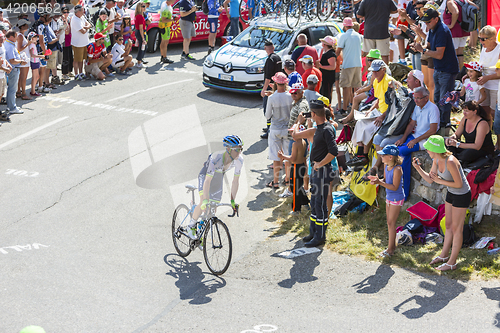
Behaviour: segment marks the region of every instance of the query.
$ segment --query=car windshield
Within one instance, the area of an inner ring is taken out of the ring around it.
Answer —
[[[288,46],[293,35],[293,31],[275,28],[258,26],[252,26],[247,29],[240,34],[235,39],[232,44],[237,46],[253,48],[260,49],[264,49],[264,45],[267,40],[271,40],[275,47],[275,51],[277,52],[283,49]]]
[[[159,12],[159,11],[164,0],[150,0],[150,4],[148,8],[147,7],[146,12]],[[131,7],[132,10],[134,10],[138,3],[142,3],[142,1],[138,1],[132,6]]]

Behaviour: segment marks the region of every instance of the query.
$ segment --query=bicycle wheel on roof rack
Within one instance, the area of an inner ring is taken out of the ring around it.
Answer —
[[[290,0],[288,4],[286,6],[286,21],[289,28],[292,29],[296,27],[300,21],[302,8],[301,7],[301,1],[299,0]]]
[[[343,18],[343,14],[341,10],[341,0],[331,0],[332,2],[331,18],[336,19],[342,20]]]
[[[320,21],[326,21],[331,15],[335,0],[318,0],[316,8],[317,8],[317,16]]]

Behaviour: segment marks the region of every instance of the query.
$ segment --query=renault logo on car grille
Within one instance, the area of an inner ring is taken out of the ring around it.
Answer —
[[[231,72],[233,68],[232,67],[232,63],[227,63],[223,68],[224,72],[227,73]]]

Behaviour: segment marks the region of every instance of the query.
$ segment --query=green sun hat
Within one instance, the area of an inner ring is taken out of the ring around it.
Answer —
[[[141,2],[146,3],[150,3],[150,0],[144,0]]]
[[[367,57],[376,59],[380,59],[380,60],[382,59],[380,51],[377,49],[371,49],[368,54]]]
[[[443,153],[447,152],[447,150],[445,146],[444,139],[442,136],[438,135],[433,135],[429,137],[423,147],[429,151],[436,153]]]

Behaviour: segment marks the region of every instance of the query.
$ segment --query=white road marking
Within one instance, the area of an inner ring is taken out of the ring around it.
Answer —
[[[40,247],[49,247],[49,246],[37,243],[33,243],[33,244],[9,246],[0,248],[0,253],[4,254],[8,254],[9,252],[5,250],[8,249],[12,249],[18,252],[22,252],[22,250],[29,250],[36,249],[40,249]]]
[[[37,177],[39,174],[39,172],[35,172],[33,171],[29,172],[25,170],[7,169],[5,173],[5,174],[10,175],[20,176],[31,177]]]
[[[172,82],[165,84],[148,88],[148,89],[139,90],[129,94],[123,95],[119,97],[114,98],[107,101],[107,102],[111,102],[117,100],[123,99],[123,98],[132,96],[139,93],[145,92],[156,89],[171,85],[173,85],[177,84],[194,80],[195,79],[185,79],[187,80],[175,81],[177,82]]]
[[[320,249],[313,247],[314,248],[310,248],[302,247],[304,248],[300,248],[282,252],[277,255],[279,256],[288,259],[293,259],[293,258],[308,254],[319,252],[321,251]]]
[[[66,103],[74,105],[89,106],[87,107],[97,108],[119,112],[143,114],[153,116],[157,116],[158,112],[151,111],[138,109],[134,109],[122,107],[118,107],[106,104],[99,103],[95,103],[84,101],[78,101],[73,99],[62,97],[48,96],[49,95],[37,99],[42,99],[50,101],[48,105],[52,108],[58,108],[63,105],[55,105],[54,102],[59,102]]]
[[[10,145],[11,144],[21,140],[44,129],[64,120],[70,117],[66,116],[55,120],[39,127],[32,130],[19,136],[0,145],[0,149],[2,149]]]

